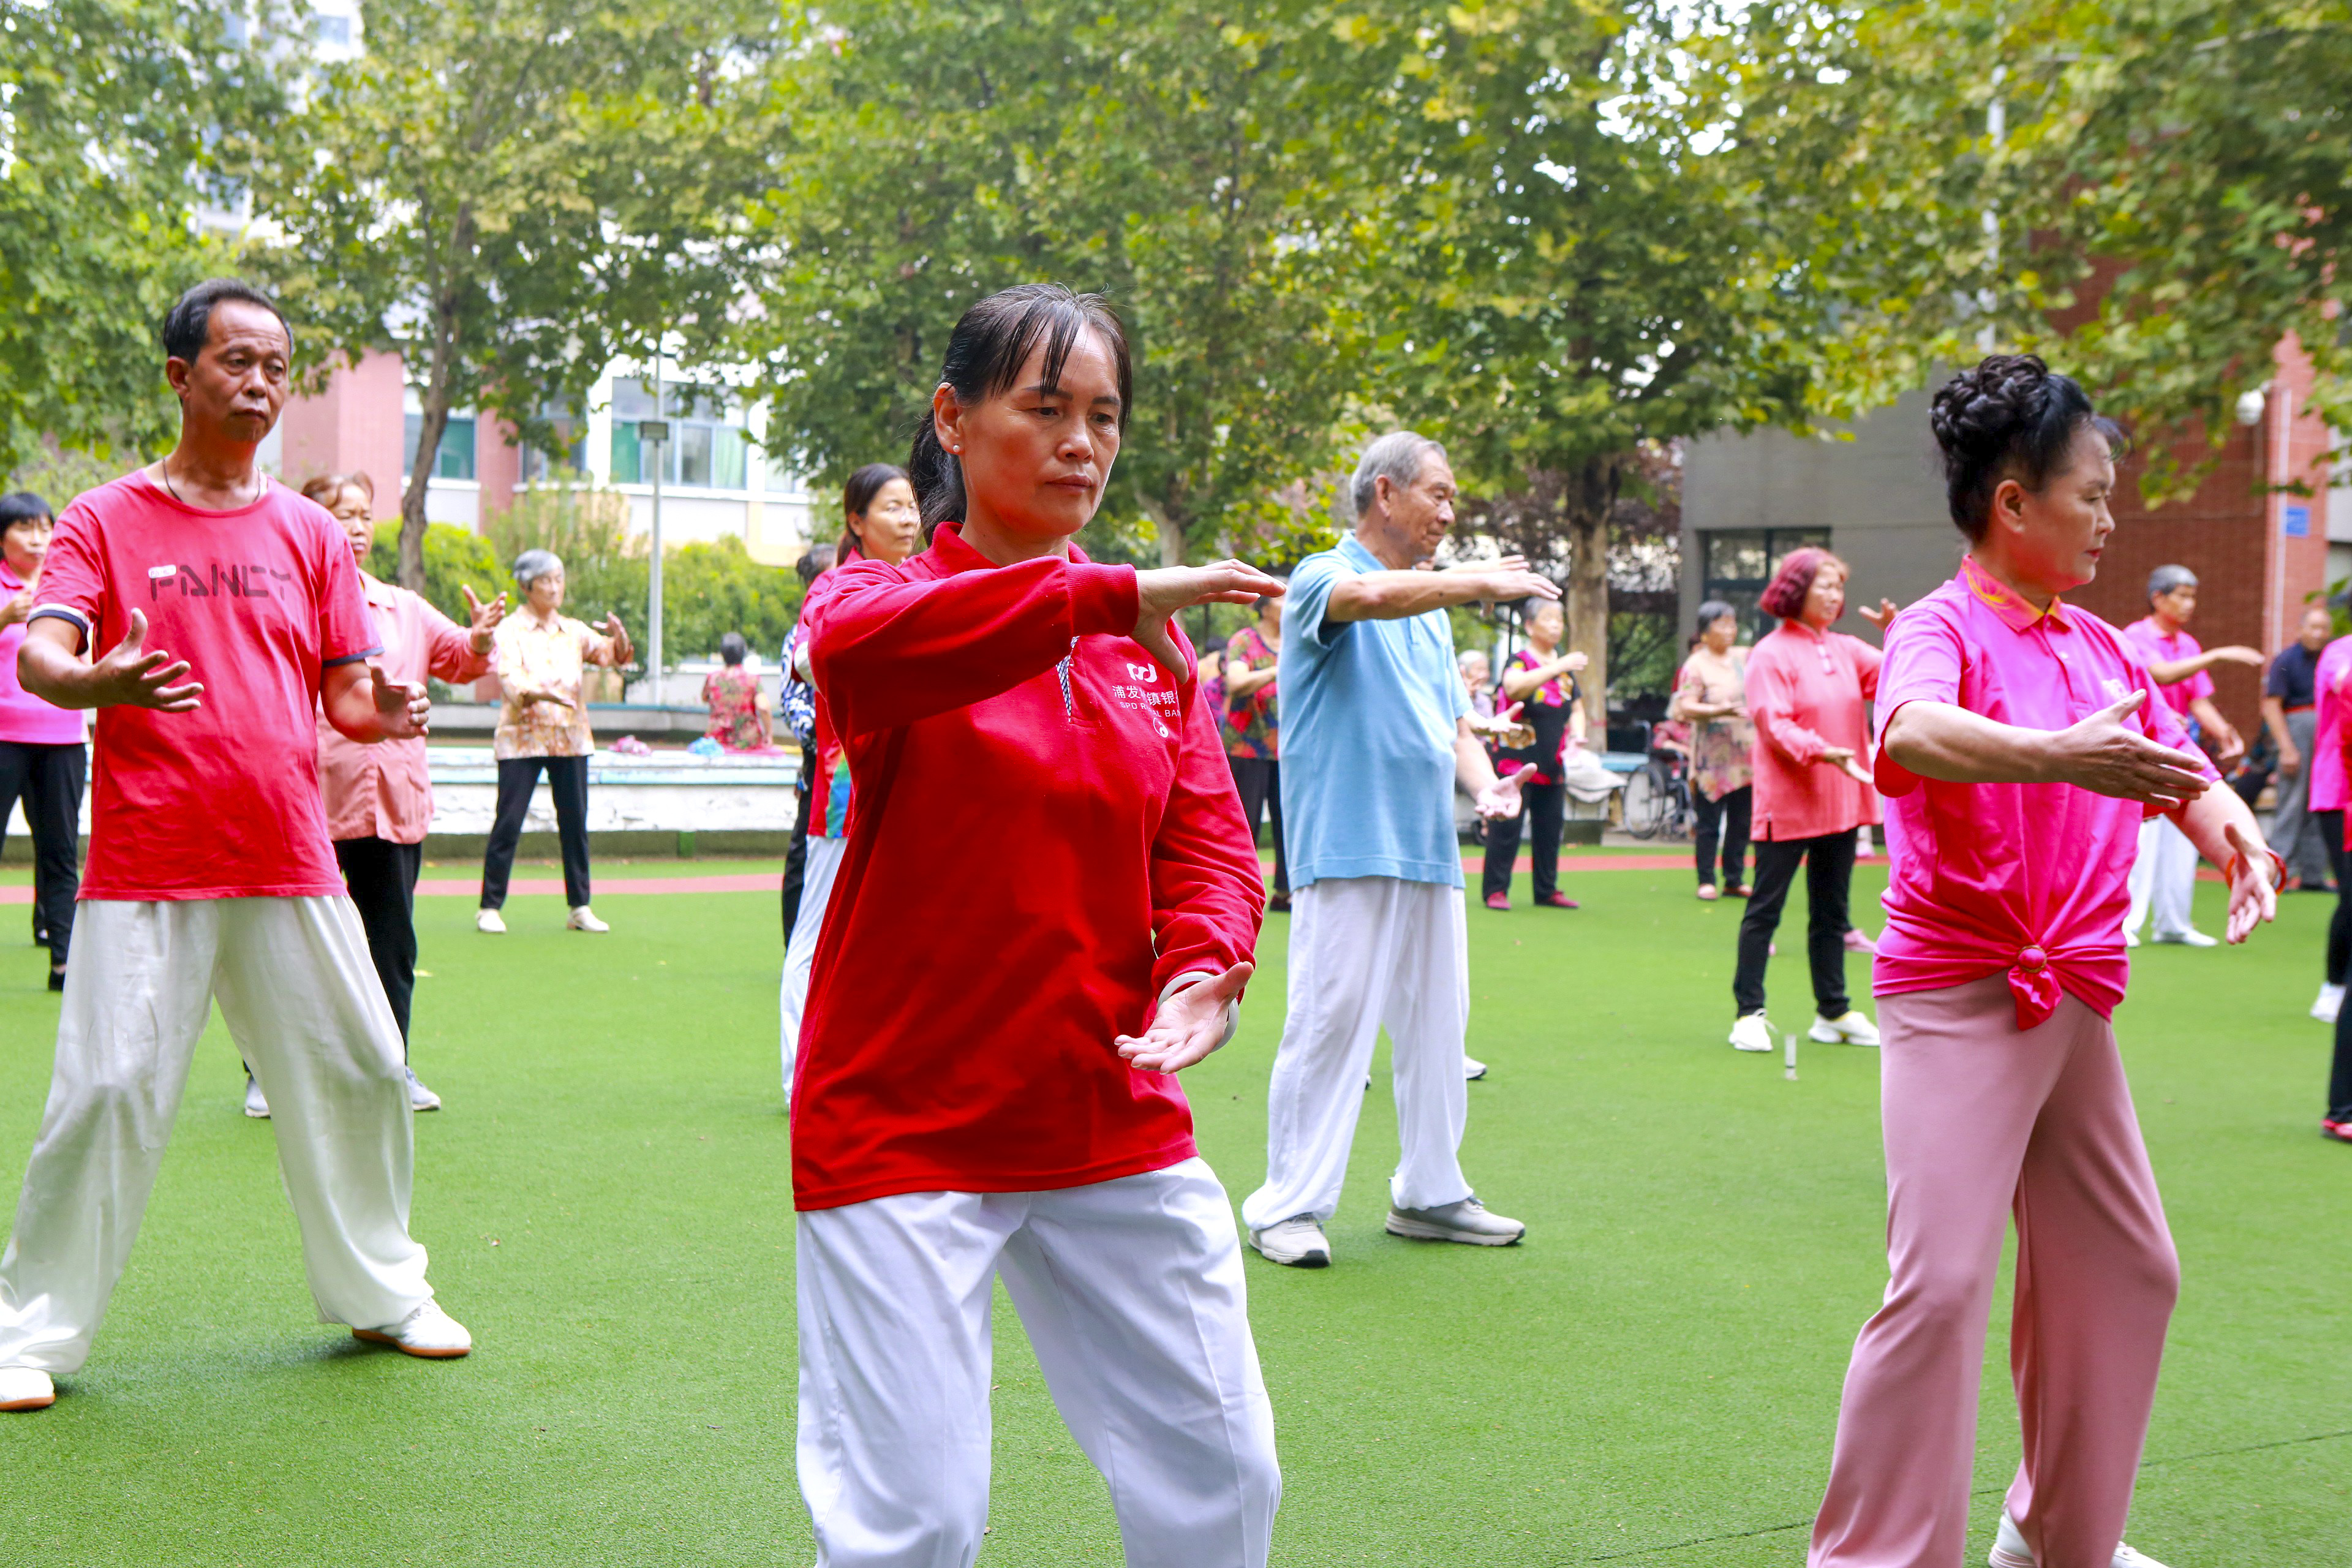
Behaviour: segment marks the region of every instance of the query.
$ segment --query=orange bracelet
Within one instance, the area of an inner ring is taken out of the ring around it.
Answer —
[[[2287,873],[2285,863],[2277,852],[2264,845],[2264,851],[2271,864],[2273,874],[2270,886],[2273,891],[2284,887]],[[2245,862],[2243,852],[2233,854],[2228,871],[2229,880],[2234,885]]]

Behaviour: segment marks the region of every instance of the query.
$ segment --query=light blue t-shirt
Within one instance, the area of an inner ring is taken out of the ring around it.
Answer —
[[[1328,622],[1324,615],[1336,584],[1358,574],[1386,570],[1351,532],[1336,549],[1307,557],[1292,574],[1284,605],[1278,681],[1281,794],[1291,884],[1299,888],[1324,879],[1381,877],[1461,887],[1463,879],[1453,812],[1457,722],[1470,706],[1457,668],[1449,617],[1442,609],[1402,619]]]

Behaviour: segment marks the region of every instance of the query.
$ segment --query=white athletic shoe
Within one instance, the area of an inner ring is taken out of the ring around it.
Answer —
[[[1514,1245],[1523,1237],[1526,1228],[1523,1223],[1489,1213],[1474,1194],[1452,1204],[1426,1209],[1403,1209],[1392,1205],[1384,1223],[1387,1233],[1403,1237],[1496,1247]]]
[[[506,934],[507,927],[499,910],[485,907],[478,909],[476,921],[478,931],[490,934]]]
[[[1486,1064],[1475,1058],[1470,1058],[1466,1055],[1464,1058],[1465,1077],[1467,1081],[1477,1081],[1486,1077],[1488,1070]]]
[[[2159,944],[2182,945],[2197,948],[2209,948],[2220,944],[2219,940],[2191,928],[2178,933],[2154,936],[2153,941]]]
[[[1320,1226],[1311,1215],[1300,1215],[1249,1234],[1250,1244],[1271,1262],[1287,1266],[1311,1268],[1327,1267],[1332,1262],[1329,1244]]]
[[[257,1120],[270,1119],[270,1110],[263,1091],[255,1078],[248,1073],[243,1105],[244,1115]]]
[[[1862,1047],[1878,1047],[1881,1042],[1879,1031],[1872,1020],[1857,1010],[1850,1009],[1835,1020],[1818,1016],[1808,1030],[1808,1038],[1815,1043],[1829,1044],[1843,1043]]]
[[[2141,940],[2136,931],[2131,930],[2126,930],[2123,934],[2124,946],[2128,949],[2136,948],[2141,944]]]
[[[21,1366],[0,1367],[0,1412],[30,1411],[47,1407],[55,1403],[56,1394],[53,1382],[47,1373],[37,1369]]]
[[[355,1339],[390,1345],[410,1355],[428,1359],[453,1359],[467,1356],[473,1346],[469,1331],[446,1315],[435,1301],[429,1300],[399,1322],[381,1329],[352,1329]]]
[[[2324,1023],[2332,1024],[2336,1022],[2345,998],[2346,989],[2345,985],[2324,983],[2317,996],[2310,1010],[2310,1016]]]
[[[442,1106],[441,1098],[420,1081],[412,1069],[404,1069],[412,1110],[419,1112],[438,1110]]]
[[[1772,1028],[1766,1015],[1760,1013],[1745,1016],[1737,1020],[1728,1037],[1730,1045],[1736,1049],[1746,1052],[1770,1053],[1775,1047]]]
[[[610,927],[594,914],[590,906],[584,904],[572,909],[566,922],[567,929],[586,932],[600,933],[608,931]]]
[[[1998,1530],[1996,1542],[1987,1558],[1991,1568],[2040,1568],[2037,1561],[2004,1508]],[[2165,1568],[2161,1563],[2126,1544],[2119,1544],[2111,1560],[2111,1568]]]

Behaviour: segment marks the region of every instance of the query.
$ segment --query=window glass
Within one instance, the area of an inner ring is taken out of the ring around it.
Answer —
[[[452,416],[446,423],[432,470],[432,478],[471,480],[476,478],[475,418]],[[413,472],[425,419],[421,414],[407,414],[404,421],[404,474]]]
[[[1738,608],[1743,628],[1750,639],[1774,628],[1772,618],[1761,613],[1758,604],[1779,562],[1794,549],[1809,545],[1829,548],[1832,531],[1819,528],[1709,531],[1702,535],[1704,569],[1703,598],[1723,600]]]
[[[351,17],[337,16],[318,15],[313,17],[314,36],[320,44],[331,47],[348,47],[352,40]]]
[[[708,488],[712,484],[711,465],[713,426],[698,421],[672,420],[672,437],[676,453],[670,474],[673,482],[690,487]]]
[[[664,483],[693,488],[742,490],[747,483],[747,437],[720,395],[688,385],[667,385],[659,401],[670,428],[663,475]],[[652,476],[649,456],[642,450],[635,428],[639,420],[655,418],[656,403],[646,383],[635,378],[614,378],[611,397],[614,419],[612,447],[614,482],[625,484],[647,483]]]

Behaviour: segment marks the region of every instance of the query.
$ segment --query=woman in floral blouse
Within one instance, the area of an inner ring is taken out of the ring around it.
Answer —
[[[1733,898],[1746,898],[1746,865],[1749,837],[1754,726],[1747,710],[1745,650],[1733,647],[1738,634],[1737,611],[1727,603],[1709,600],[1697,613],[1697,641],[1680,673],[1669,709],[1670,718],[1689,722],[1693,728],[1692,781],[1696,824],[1697,897],[1704,901],[1717,899],[1716,862],[1719,839],[1725,891]]]
[[[591,910],[587,822],[588,760],[594,748],[581,689],[584,665],[624,666],[633,658],[632,645],[616,615],[609,615],[602,632],[560,614],[565,590],[564,566],[555,555],[542,550],[528,550],[516,559],[514,575],[525,604],[507,616],[497,631],[492,664],[504,697],[493,743],[499,775],[497,816],[487,848],[478,929],[501,934],[506,929],[500,913],[522,826],[541,771],[548,778],[557,816],[571,929],[597,933],[610,929]]]
[[[1255,837],[1263,807],[1270,808],[1276,860],[1274,888],[1269,907],[1277,911],[1289,910],[1290,899],[1279,783],[1277,667],[1281,644],[1280,601],[1263,597],[1255,604],[1256,621],[1234,634],[1226,645],[1222,668],[1222,707],[1225,748],[1245,818]]]
[[[724,668],[706,677],[701,694],[709,710],[709,725],[705,734],[730,752],[758,753],[774,751],[771,717],[755,671],[743,668],[749,646],[740,632],[723,635],[719,650]]]

